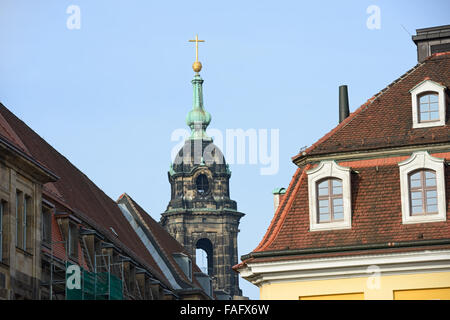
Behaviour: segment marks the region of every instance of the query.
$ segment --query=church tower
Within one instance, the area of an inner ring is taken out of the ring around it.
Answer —
[[[238,274],[232,270],[232,266],[238,263],[237,239],[239,223],[244,214],[237,211],[237,203],[230,199],[229,182],[231,174],[222,152],[206,134],[206,129],[211,120],[211,115],[204,108],[202,86],[204,82],[199,73],[202,67],[198,57],[198,42],[204,42],[196,37],[194,41],[196,45],[196,60],[193,65],[195,73],[192,83],[193,87],[193,106],[186,118],[186,122],[191,130],[191,134],[186,140],[184,145],[178,153],[168,173],[169,180],[171,187],[171,199],[166,210],[162,215],[160,223],[167,231],[185,247],[195,260],[196,254],[196,249],[203,249],[207,256],[207,273],[213,278],[213,288],[218,298],[224,298],[242,295],[238,282]]]

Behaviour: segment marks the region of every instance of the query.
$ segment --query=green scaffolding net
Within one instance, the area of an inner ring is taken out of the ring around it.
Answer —
[[[117,276],[109,272],[90,272],[77,265],[66,262],[66,300],[123,300],[123,284],[121,279]]]

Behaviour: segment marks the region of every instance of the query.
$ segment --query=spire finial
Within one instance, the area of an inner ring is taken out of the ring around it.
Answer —
[[[201,42],[205,42],[205,40],[200,40],[198,39],[198,35],[196,35],[194,40],[189,40],[189,42],[195,42],[196,54],[196,59],[192,66],[193,70],[197,73],[201,71],[202,67],[202,65],[200,61],[198,61],[198,43]]]

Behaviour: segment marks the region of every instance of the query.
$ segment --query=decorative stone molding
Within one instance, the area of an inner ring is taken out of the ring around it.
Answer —
[[[414,152],[410,158],[399,163],[400,177],[401,202],[402,204],[402,220],[403,224],[445,221],[446,219],[446,205],[445,184],[444,159],[437,158],[432,156],[426,151],[421,151],[419,152]],[[430,215],[421,215],[413,216],[409,213],[411,212],[410,201],[411,203],[408,177],[410,173],[419,169],[429,169],[435,171],[436,175],[437,196],[438,208],[438,213]]]
[[[308,179],[309,210],[310,222],[310,231],[332,230],[341,229],[347,229],[351,228],[351,170],[352,169],[340,166],[334,161],[322,161],[317,167],[307,171]],[[344,219],[341,221],[325,223],[319,223],[317,217],[318,213],[317,194],[317,182],[327,177],[332,178],[337,178],[342,180],[343,194],[343,203]]]

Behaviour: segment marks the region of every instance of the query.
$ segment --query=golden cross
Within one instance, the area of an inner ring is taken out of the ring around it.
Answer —
[[[200,40],[199,41],[198,36],[197,34],[194,40],[189,40],[189,42],[195,42],[196,44],[195,43],[196,47],[196,63],[198,60],[198,42],[205,42],[205,40]]]

